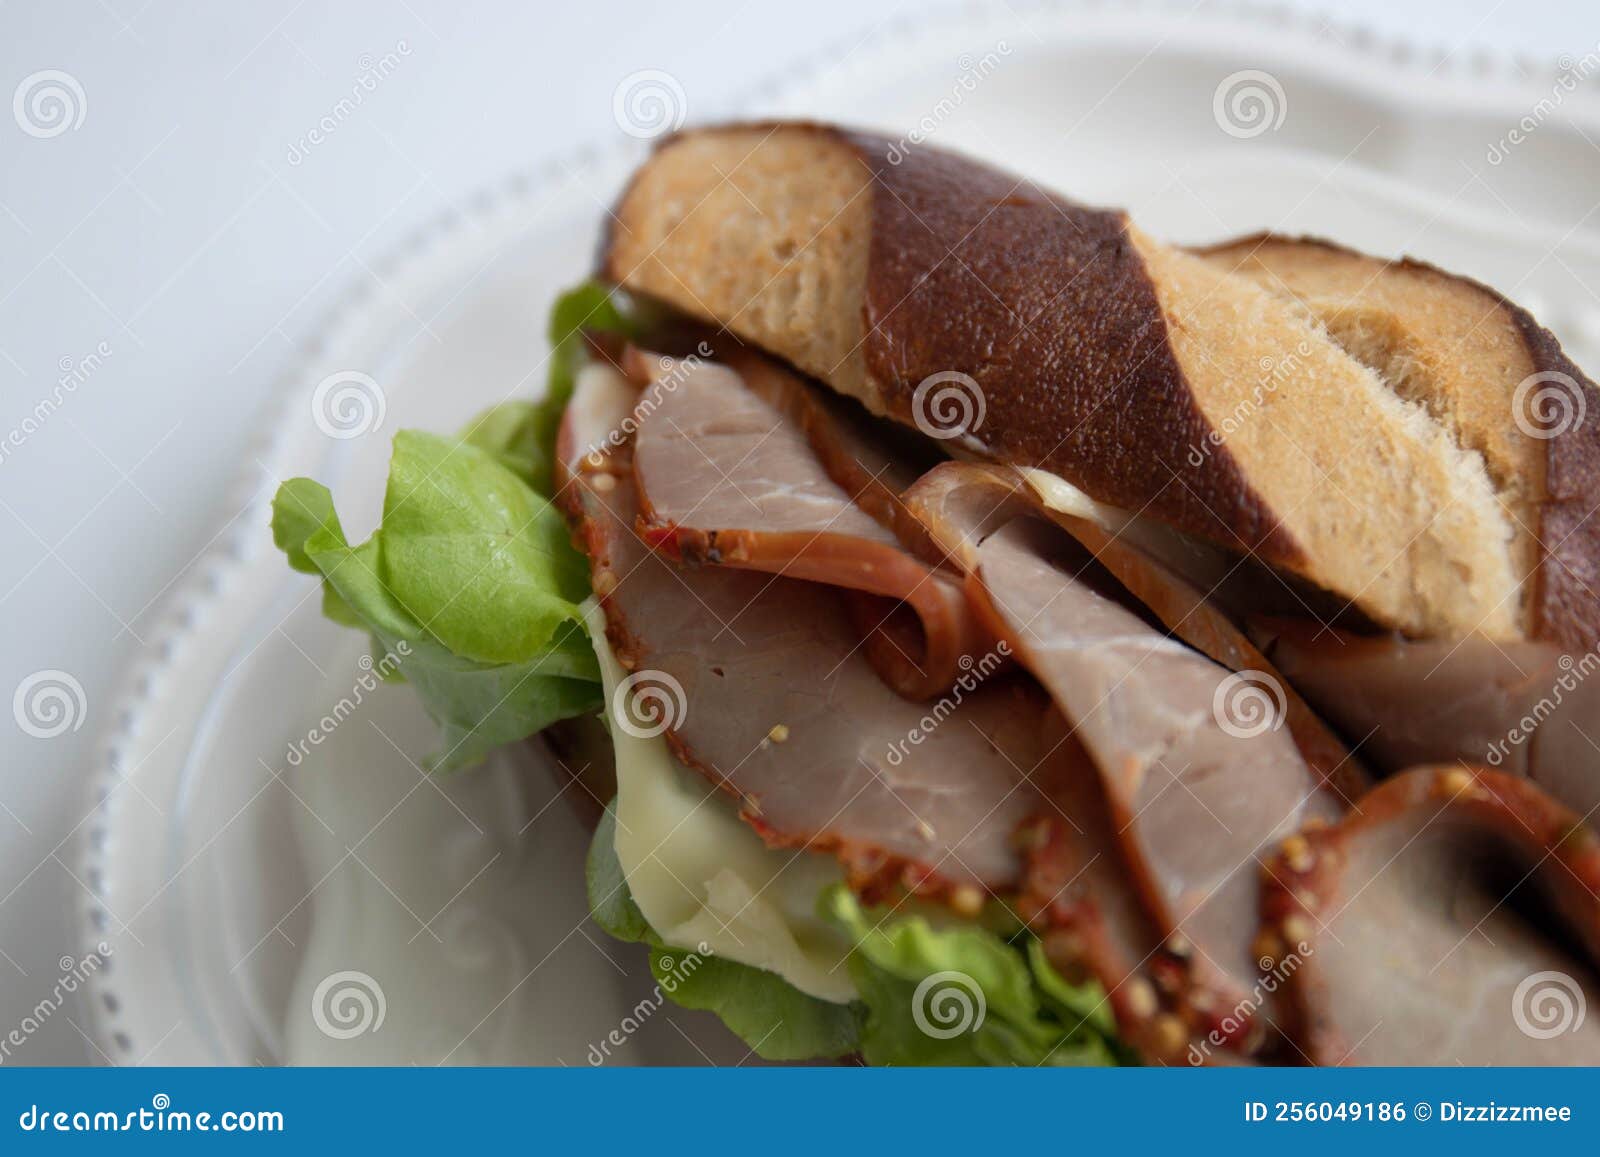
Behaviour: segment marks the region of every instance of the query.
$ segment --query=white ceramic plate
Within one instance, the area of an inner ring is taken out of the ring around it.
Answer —
[[[319,619],[312,580],[290,575],[268,539],[266,500],[280,479],[307,473],[332,484],[352,537],[364,536],[378,513],[390,433],[404,426],[451,430],[484,404],[537,390],[544,377],[543,317],[555,292],[587,270],[601,215],[640,151],[632,146],[520,179],[482,199],[472,216],[430,224],[381,272],[387,293],[351,297],[283,388],[283,412],[241,482],[243,513],[219,534],[196,583],[172,599],[159,638],[131,674],[94,788],[103,801],[87,833],[85,938],[111,950],[93,991],[102,1046],[114,1060],[168,1063],[588,1063],[614,1029],[626,1039],[605,1049],[611,1063],[738,1063],[747,1051],[711,1018],[671,1008],[632,1017],[653,990],[640,953],[609,941],[586,921],[581,869],[588,833],[533,750],[508,751],[486,770],[436,783],[417,768],[435,738],[405,689],[362,690],[364,641]],[[1539,111],[1561,84],[1513,61],[1445,60],[1344,29],[1315,31],[1282,18],[1192,17],[1161,9],[1068,6],[1028,12],[1013,25],[953,13],[885,29],[866,44],[812,61],[740,110],[842,119],[981,154],[1086,201],[1127,206],[1149,231],[1185,242],[1266,229],[1322,234],[1380,253],[1409,252],[1490,282],[1534,309],[1584,365],[1600,360],[1600,220],[1587,216],[1600,171],[1594,96],[1562,93],[1556,112]],[[368,374],[383,390],[382,425],[357,438],[330,438],[314,420],[317,383],[346,370]],[[287,755],[343,697],[362,704],[296,767]],[[1508,136],[1524,117],[1537,119],[1519,144]]]

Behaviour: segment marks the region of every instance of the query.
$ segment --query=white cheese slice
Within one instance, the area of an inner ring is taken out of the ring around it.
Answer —
[[[843,877],[835,859],[818,853],[769,848],[739,816],[731,800],[676,760],[663,737],[642,738],[612,726],[617,778],[615,850],[635,902],[648,922],[667,943],[690,949],[703,943],[712,954],[774,972],[805,993],[841,1004],[857,996],[844,962],[851,945],[815,912],[821,891]],[[593,597],[583,607],[600,667],[608,706],[626,674],[606,641],[604,613]]]
[[[1050,472],[1034,468],[1023,468],[1019,471],[1047,508],[1092,522],[1115,534],[1129,519],[1123,511],[1098,502],[1060,476]]]
[[[1159,522],[1095,500],[1065,479],[1044,470],[1026,468],[1019,471],[1046,508],[1095,524],[1110,535],[1139,550],[1200,590],[1213,593],[1239,569],[1239,558],[1220,547],[1186,535]]]

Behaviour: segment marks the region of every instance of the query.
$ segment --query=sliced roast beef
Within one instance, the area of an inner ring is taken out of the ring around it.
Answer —
[[[1016,475],[1002,469],[953,463],[936,468],[905,495],[905,505],[944,553],[972,571],[976,589],[991,606],[1004,636],[1054,697],[1099,767],[1123,860],[1143,889],[1157,924],[1194,954],[1185,981],[1191,1024],[1213,1023],[1219,1039],[1236,1048],[1260,1029],[1248,1016],[1229,1016],[1256,977],[1257,853],[1310,818],[1339,815],[1345,799],[1332,789],[1330,776],[1343,770],[1348,786],[1365,779],[1340,746],[1225,617],[1207,608],[1198,592],[1137,549],[1121,543],[1090,522],[1044,510]],[[1248,672],[1237,676],[1172,638],[1124,601],[1135,591],[1169,628]]]
[[[626,445],[598,462],[565,453],[564,499],[577,515],[596,590],[607,613],[614,650],[645,686],[653,678],[667,689],[665,731],[681,757],[738,798],[750,820],[775,842],[837,848],[857,863],[912,864],[952,881],[1001,889],[1014,886],[1020,869],[1011,834],[1042,805],[1040,788],[1027,777],[1041,760],[1040,727],[1048,703],[1023,682],[1001,679],[982,682],[937,717],[893,692],[866,662],[837,592],[825,585],[732,568],[687,569],[648,546],[634,531],[637,510]],[[606,419],[582,397],[569,411],[563,446],[577,449],[606,442],[605,434],[573,427],[574,417]]]
[[[974,568],[977,548],[986,536],[1016,517],[1033,513],[1050,520],[1074,536],[1136,604],[1148,610],[1173,634],[1230,670],[1255,673],[1270,685],[1282,708],[1288,729],[1309,767],[1348,804],[1371,785],[1365,764],[1339,740],[1226,613],[1187,580],[1135,542],[1086,514],[1078,517],[1056,507],[1045,507],[1020,473],[1006,468],[949,462],[932,469],[904,494],[902,504],[908,515],[919,523],[935,548],[967,572]]]
[[[860,506],[886,525],[895,525],[900,494],[945,457],[940,448],[914,430],[870,414],[857,402],[808,382],[774,360],[738,346],[720,357],[740,375],[747,387],[801,427],[830,476],[848,491]]]
[[[1192,1024],[1212,1023],[1222,1041],[1237,1047],[1257,1028],[1247,1016],[1227,1016],[1257,976],[1252,944],[1258,923],[1257,853],[1307,820],[1339,815],[1345,800],[1329,785],[1332,772],[1354,769],[1347,783],[1363,779],[1328,732],[1274,675],[1254,647],[1221,615],[1206,609],[1199,594],[1148,557],[1084,521],[1045,511],[1014,472],[951,462],[933,470],[905,494],[905,505],[940,551],[972,573],[969,587],[990,609],[998,630],[1055,699],[1099,769],[1111,827],[1121,839],[1120,859],[1140,885],[1156,924],[1192,955],[1183,984]],[[1260,667],[1238,676],[1169,636],[1144,611],[1158,609],[1165,626],[1239,665],[1255,659]],[[1125,604],[1134,590],[1145,600],[1138,610]]]
[[[663,731],[681,760],[738,800],[746,819],[774,844],[832,850],[864,891],[890,883],[949,900],[961,910],[988,891],[1029,896],[1034,924],[1046,935],[1057,966],[1100,980],[1127,1039],[1150,1055],[1178,1058],[1187,1039],[1170,994],[1141,972],[1161,957],[1161,941],[1119,859],[1095,767],[1034,682],[983,658],[931,709],[912,704],[887,687],[861,656],[837,587],[731,568],[686,568],[636,535],[633,442],[605,431],[631,429],[635,399],[620,378],[582,377],[562,430],[558,458],[562,492],[606,613],[609,639],[639,691],[666,712],[629,724]],[[1054,834],[1035,840],[1042,823]]]
[[[1188,967],[1146,908],[1128,872],[1100,777],[1095,765],[1058,711],[1047,719],[1045,738],[1056,773],[1052,775],[1054,807],[1043,810],[1019,832],[1026,863],[1015,909],[1040,935],[1043,952],[1059,972],[1076,981],[1087,973],[1101,980],[1127,1041],[1153,1062],[1176,1063],[1192,1037],[1210,1031],[1214,1017],[1190,1004],[1194,991],[1187,981]]]
[[[1561,803],[1588,817],[1600,807],[1600,657],[1592,653],[1573,658],[1547,642],[1496,642],[1478,637],[1461,640],[1408,640],[1398,636],[1360,636],[1297,622],[1261,622],[1256,632],[1268,656],[1318,710],[1387,772],[1425,763],[1463,761],[1528,776]]]
[[[1455,767],[1415,769],[1381,784],[1339,825],[1305,832],[1286,841],[1265,869],[1263,951],[1275,960],[1271,974],[1288,993],[1288,1023],[1307,1061],[1320,1064],[1575,1065],[1600,1063],[1600,970],[1600,838],[1578,818],[1527,781],[1504,773]]]
[[[1365,782],[1365,773],[1243,635],[1183,579],[1090,521],[1044,510],[1012,474],[997,468],[952,463],[934,469],[905,495],[906,505],[944,552],[972,570],[1021,658],[1051,692],[1100,766],[1130,867],[1139,877],[1164,928],[1185,933],[1201,953],[1200,971],[1222,972],[1234,993],[1254,979],[1255,853],[1308,819],[1334,817]],[[1116,598],[1130,594],[1184,640],[1244,674],[1237,676],[1166,636]],[[1076,546],[1040,521],[1044,515],[1072,534]],[[1233,1017],[1232,1038],[1251,1026]],[[1104,567],[1101,591],[1087,581]]]
[[[766,392],[791,391],[786,412],[757,393],[738,370],[709,361],[646,357],[653,387],[643,395],[635,416],[634,469],[641,507],[641,531],[648,542],[691,564],[715,563],[826,583],[879,598],[851,600],[855,621],[867,640],[867,654],[887,682],[907,697],[928,699],[944,693],[988,643],[957,582],[909,554],[891,530],[858,505],[857,496],[883,493],[886,463],[869,475],[843,434],[835,435],[833,418],[798,395],[804,386],[783,383],[784,370],[765,369]],[[834,447],[834,473],[859,478],[853,492],[833,479],[813,441]],[[912,612],[920,630],[904,630],[895,613],[902,603]],[[746,357],[747,375],[760,380],[755,358]]]
[[[973,575],[1008,640],[1058,704],[1097,766],[1128,863],[1159,926],[1194,945],[1196,975],[1228,995],[1248,990],[1258,975],[1252,945],[1258,922],[1257,854],[1312,819],[1337,816],[1341,805],[1306,765],[1266,692],[1173,639],[1073,572],[1086,570],[1083,551],[1063,532],[1040,518],[1017,518],[981,541]]]
[[[909,517],[919,525],[932,547],[967,574],[976,568],[978,548],[986,537],[1016,518],[1037,513],[1042,509],[1015,472],[1003,467],[967,463],[947,462],[928,472],[903,494],[902,503]]]
[[[895,525],[899,495],[945,457],[929,440],[904,427],[872,415],[854,401],[814,385],[773,359],[737,344],[718,346],[713,360],[736,373],[743,387],[774,409],[805,436],[829,477],[849,493],[861,508],[885,525]],[[637,386],[676,389],[680,378],[676,360],[631,345],[621,353],[620,368]],[[703,353],[681,361],[691,363],[703,360]]]

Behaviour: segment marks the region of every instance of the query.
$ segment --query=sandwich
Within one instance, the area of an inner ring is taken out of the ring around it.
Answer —
[[[453,438],[408,430],[396,436],[382,525],[364,544],[348,543],[328,491],[308,478],[285,482],[274,500],[273,534],[294,568],[319,578],[325,613],[372,636],[441,728],[438,774],[466,768],[496,746],[539,737],[597,820],[586,873],[593,919],[611,936],[644,944],[666,997],[716,1014],[762,1058],[888,1064],[1600,1064],[1600,897],[1600,679],[1600,420],[1595,387],[1527,313],[1489,288],[1414,260],[1371,257],[1321,240],[1262,235],[1197,249],[1159,242],[1118,211],[1087,207],[967,157],[822,124],[779,122],[693,129],[666,138],[636,172],[609,217],[592,277],[555,304],[546,395],[495,406]]]

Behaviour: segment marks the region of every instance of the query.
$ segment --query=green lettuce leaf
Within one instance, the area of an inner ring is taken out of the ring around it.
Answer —
[[[1104,990],[1096,983],[1070,984],[1050,966],[1037,939],[1022,930],[1009,939],[982,925],[953,920],[937,927],[923,914],[888,915],[867,911],[843,884],[831,888],[820,898],[823,915],[842,927],[856,944],[849,965],[860,998],[847,1006],[825,1002],[804,994],[773,973],[663,942],[634,902],[614,850],[615,815],[609,806],[591,843],[586,873],[590,909],[599,926],[617,939],[650,945],[652,972],[664,996],[682,1007],[712,1011],[762,1058],[778,1060],[828,1059],[858,1052],[872,1065],[1068,1066],[1134,1063],[1135,1057],[1119,1043]]]
[[[627,942],[660,943],[633,898],[615,850],[616,819],[614,801],[607,805],[593,836],[587,856],[585,874],[587,898],[592,917],[601,928],[614,938]]]
[[[832,1003],[803,993],[775,973],[720,957],[665,947],[651,949],[650,969],[665,996],[684,1008],[712,1011],[759,1056],[765,1059],[793,1061],[837,1058],[855,1052],[859,1045],[859,1009],[854,1005]]]
[[[438,771],[471,765],[499,746],[601,705],[599,671],[577,605],[588,593],[586,564],[570,545],[561,514],[495,457],[476,446],[413,431],[396,435],[381,527],[364,544],[350,546],[326,488],[307,478],[292,479],[281,486],[273,502],[273,537],[294,568],[323,577],[325,613],[338,622],[364,628],[412,686],[443,731],[443,751],[431,761]]]
[[[539,418],[541,404],[524,399],[500,403],[479,413],[463,431],[463,440],[491,454],[511,471],[537,489],[548,490],[535,485],[535,478],[547,477],[553,451],[555,427],[548,429],[549,442],[545,440],[547,432]]]
[[[618,940],[650,944],[650,968],[663,995],[683,1008],[712,1011],[761,1058],[772,1060],[829,1059],[855,1052],[859,1033],[859,1011],[856,1006],[837,1004],[811,997],[772,972],[701,952],[694,946],[668,946],[649,925],[631,895],[614,847],[616,824],[614,806],[608,805],[591,843],[586,865],[586,887],[592,916],[601,928]]]
[[[562,294],[551,312],[547,394],[539,402],[513,401],[486,410],[455,440],[409,430],[396,435],[381,527],[368,541],[354,547],[346,539],[328,489],[307,478],[292,479],[281,486],[273,501],[273,535],[294,570],[322,577],[322,611],[340,625],[366,630],[390,660],[378,666],[387,678],[408,680],[443,731],[443,749],[430,763],[438,771],[476,764],[495,748],[602,705],[598,668],[576,605],[589,594],[587,563],[570,546],[563,518],[549,504],[556,433],[584,357],[583,330],[636,335],[643,315],[635,302],[592,281]]]
[[[1111,1065],[1125,1059],[1099,984],[1071,985],[1050,967],[1033,936],[1021,931],[1011,941],[978,924],[958,923],[936,927],[920,914],[885,917],[865,911],[849,889],[839,884],[823,895],[822,912],[850,934],[857,945],[850,959],[851,974],[865,1008],[860,1047],[863,1058],[874,1065]]]

